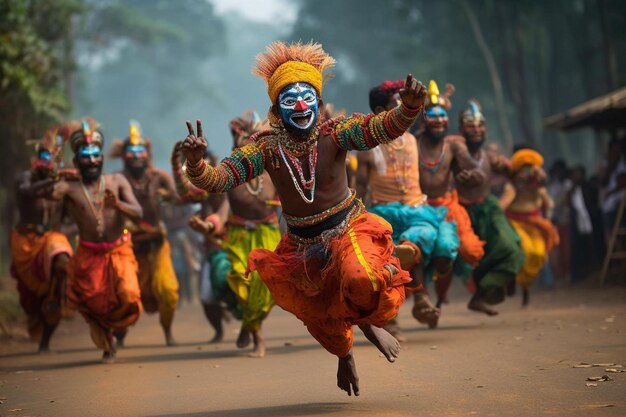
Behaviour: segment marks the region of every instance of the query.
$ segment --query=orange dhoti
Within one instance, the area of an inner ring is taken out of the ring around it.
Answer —
[[[454,221],[457,226],[457,232],[460,241],[459,254],[462,259],[473,268],[476,267],[484,255],[484,250],[485,242],[480,239],[473,230],[470,218],[465,208],[459,202],[457,191],[452,192],[448,192],[442,196],[437,198],[429,198],[427,203],[432,206],[438,207],[443,206],[447,207],[448,211],[446,218],[447,221]]]
[[[61,254],[72,255],[73,250],[66,236],[58,231],[47,231],[43,233],[37,233],[33,228],[23,227],[12,231],[10,237],[10,247],[12,260],[11,275],[18,281],[17,286],[20,298],[20,303],[27,316],[29,336],[34,340],[39,340],[42,334],[44,322],[50,326],[57,326],[61,318],[61,305],[63,301],[62,284],[54,281],[52,268],[55,257]]]
[[[138,263],[142,305],[147,313],[153,313],[158,311],[161,325],[167,329],[171,326],[179,298],[179,286],[172,262],[170,244],[166,238],[159,238],[134,244],[134,252]]]
[[[258,272],[270,291],[277,305],[292,313],[302,320],[310,333],[326,350],[340,357],[345,357],[352,347],[353,325],[366,324],[381,327],[396,315],[406,296],[404,284],[411,280],[408,273],[402,270],[398,260],[391,255],[394,250],[391,226],[382,218],[359,209],[347,215],[341,224],[318,234],[319,237],[306,241],[290,233],[284,236],[275,251],[260,249],[253,250],[249,257],[249,270]],[[386,265],[392,265],[399,271],[392,276]]]
[[[75,255],[69,264],[67,294],[69,303],[80,311],[90,326],[91,336],[96,346],[106,351],[112,351],[111,336],[113,331],[122,332],[137,321],[142,309],[139,286],[137,276],[137,266],[129,234],[126,234],[115,242],[92,243],[81,240]]]

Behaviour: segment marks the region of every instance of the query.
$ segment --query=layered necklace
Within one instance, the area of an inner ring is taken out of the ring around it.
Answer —
[[[310,204],[314,203],[315,193],[315,175],[317,160],[317,140],[308,156],[309,179],[305,178],[303,170],[303,163],[294,155],[288,150],[284,149],[280,141],[278,144],[280,155],[283,161],[287,167],[295,187],[298,192],[305,203]],[[298,171],[298,179],[294,174],[292,166]],[[305,195],[304,190],[308,191],[310,195],[310,198]]]
[[[419,166],[434,174],[439,171],[445,159],[445,142],[442,148],[442,151],[439,157],[436,161],[428,161],[424,158],[424,154],[422,150],[422,143],[420,139],[419,148]]]
[[[407,180],[411,166],[410,158],[404,153],[401,164],[398,159],[398,154],[402,153],[401,150],[405,148],[405,139],[403,138],[391,142],[385,145],[389,161],[392,167],[393,167],[395,180],[402,194],[406,194],[408,191],[407,185],[408,181]]]
[[[272,135],[268,135],[267,142],[269,147],[273,154],[280,157],[287,168],[292,179],[295,188],[305,203],[310,204],[314,203],[315,193],[315,177],[318,153],[317,147],[321,124],[319,120],[308,136],[302,140],[298,140],[286,130],[280,119],[276,123],[271,123]],[[305,178],[303,164],[298,158],[305,157],[308,162],[309,178]],[[276,160],[273,167],[277,170],[280,166],[280,160]],[[297,177],[294,172],[294,167],[298,174]],[[309,197],[304,193],[308,191]]]
[[[96,220],[96,230],[99,238],[103,238],[104,231],[103,216],[105,184],[104,176],[101,174],[95,198],[81,180],[81,188],[90,208],[93,215]]]

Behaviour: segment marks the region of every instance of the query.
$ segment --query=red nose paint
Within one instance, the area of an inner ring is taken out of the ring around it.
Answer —
[[[306,110],[309,108],[307,104],[303,101],[305,100],[298,100],[294,108],[294,112],[295,111],[301,112]]]

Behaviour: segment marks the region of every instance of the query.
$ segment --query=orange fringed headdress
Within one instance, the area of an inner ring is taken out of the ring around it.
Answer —
[[[279,41],[268,45],[265,52],[259,54],[256,58],[256,63],[252,70],[253,74],[258,75],[268,83],[268,94],[271,101],[275,103],[281,90],[286,86],[298,82],[305,82],[313,86],[321,98],[324,78],[324,71],[335,64],[335,59],[326,53],[320,44],[311,42],[304,44],[298,42],[289,44]]]
[[[537,152],[531,149],[523,149],[514,153],[511,159],[511,163],[513,172],[519,171],[523,166],[528,165],[540,167],[543,165],[544,161],[543,157]]]

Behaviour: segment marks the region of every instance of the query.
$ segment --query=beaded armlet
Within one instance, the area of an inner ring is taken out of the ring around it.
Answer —
[[[184,170],[180,163],[172,163],[172,169],[173,177],[179,198],[179,203],[199,202],[204,201],[209,197],[209,193],[192,185],[189,180],[183,172]]]
[[[340,149],[347,150],[357,150],[362,151],[371,149],[381,144],[390,142],[402,135],[414,122],[422,108],[411,109],[402,104],[401,105],[389,111],[382,112],[376,115],[372,114],[365,115],[356,113],[351,117],[340,120],[332,119],[324,124],[322,132],[325,135],[330,134],[334,142]]]
[[[193,165],[186,163],[186,169],[185,174],[193,185],[208,192],[219,193],[226,192],[260,175],[264,170],[264,156],[260,147],[253,143],[236,149],[227,157],[222,160],[218,166],[214,167],[210,166],[205,160],[201,160],[197,164]]]

